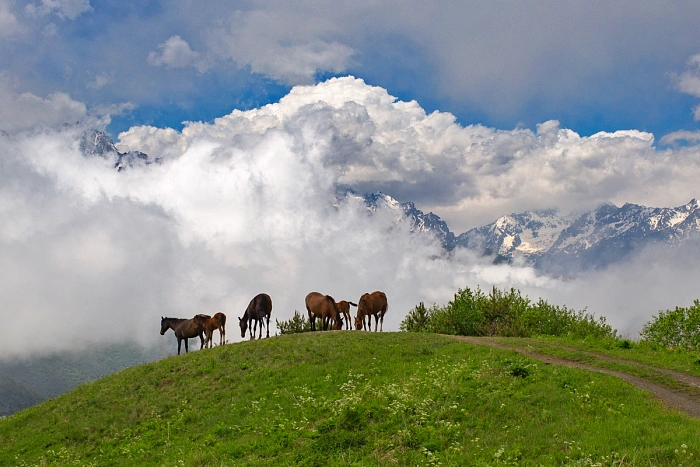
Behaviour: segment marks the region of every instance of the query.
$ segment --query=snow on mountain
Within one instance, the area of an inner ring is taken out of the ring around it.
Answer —
[[[85,132],[82,137],[79,146],[80,151],[87,157],[94,156],[101,157],[114,160],[114,166],[119,172],[129,167],[142,164],[147,165],[156,162],[160,162],[160,159],[151,160],[148,155],[138,151],[130,151],[123,153],[118,150],[112,140],[103,132],[93,129]]]
[[[406,221],[410,223],[412,232],[420,232],[430,235],[434,235],[447,250],[454,249],[455,236],[449,229],[445,221],[435,214],[431,212],[426,214],[415,207],[414,203],[410,202],[401,203],[390,196],[380,192],[364,195],[363,200],[368,209],[371,213],[375,213],[379,209],[391,210],[395,213],[397,222],[401,222]],[[357,196],[349,192],[346,196]]]
[[[412,231],[435,235],[446,250],[465,248],[493,258],[494,263],[511,262],[531,266],[550,274],[568,276],[590,269],[599,269],[623,260],[645,246],[653,243],[678,244],[700,233],[700,203],[695,198],[685,205],[673,208],[652,208],[628,203],[620,207],[610,204],[604,204],[593,210],[579,215],[560,215],[556,210],[530,211],[502,216],[492,223],[455,236],[440,217],[432,213],[425,214],[410,202],[400,203],[382,192],[365,195],[364,200],[370,212],[375,212],[379,209],[389,209],[395,212],[398,221],[410,221]]]

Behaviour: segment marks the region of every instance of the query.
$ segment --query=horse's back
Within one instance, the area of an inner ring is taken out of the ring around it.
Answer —
[[[208,315],[201,315],[202,318],[198,318],[199,315],[193,318],[182,321],[174,330],[177,336],[184,338],[190,338],[198,336],[204,331],[204,324],[199,320]]]
[[[350,306],[349,302],[343,300],[335,303],[337,307],[339,312],[343,314],[348,314],[349,312]]]
[[[375,291],[375,292],[363,294],[358,303],[358,311],[362,310],[364,315],[381,313],[385,313],[388,307],[388,301],[385,293],[380,291]]]
[[[213,318],[217,320],[218,324],[223,327],[224,325],[225,327],[226,320],[226,316],[225,314],[221,312],[217,312],[214,316]]]

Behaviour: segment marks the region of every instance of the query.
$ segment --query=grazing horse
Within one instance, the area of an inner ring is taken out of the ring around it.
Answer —
[[[270,316],[272,309],[272,301],[269,295],[263,293],[254,297],[249,304],[242,318],[239,318],[239,322],[241,330],[241,337],[245,338],[246,329],[250,329],[250,340],[254,339],[258,323],[259,322],[260,326],[259,339],[262,335],[262,330],[265,317],[267,320],[267,333],[266,337],[269,338],[269,326]],[[255,324],[251,323],[255,320]]]
[[[358,307],[358,305],[352,302],[343,300],[336,303],[338,311],[344,317],[347,329],[350,329],[351,324],[350,323],[351,316],[350,311],[350,306]]]
[[[367,317],[367,330],[371,331],[371,316],[374,315],[375,319],[375,333],[377,329],[378,322],[381,320],[380,333],[383,328],[383,319],[388,307],[387,297],[382,291],[375,291],[370,294],[368,293],[363,294],[358,303],[358,309],[355,321],[355,330],[365,329],[365,317]]]
[[[161,322],[161,329],[160,334],[163,336],[168,329],[173,329],[178,342],[178,355],[180,355],[182,341],[184,340],[186,353],[188,353],[188,339],[199,336],[201,341],[200,350],[204,345],[204,328],[199,323],[197,319],[170,318],[162,317]],[[207,315],[199,315],[202,316],[209,318]]]
[[[217,312],[214,316],[210,318],[206,315],[199,314],[194,317],[204,329],[206,337],[204,346],[211,348],[213,344],[212,343],[213,334],[214,330],[218,330],[220,334],[220,345],[225,344],[225,331],[226,315],[221,312]]]
[[[317,292],[311,292],[305,297],[305,302],[312,331],[316,331],[315,321],[317,317],[321,317],[322,321],[323,331],[327,330],[331,320],[334,322],[333,328],[337,330],[342,329],[342,320],[336,302],[331,296],[322,294]]]

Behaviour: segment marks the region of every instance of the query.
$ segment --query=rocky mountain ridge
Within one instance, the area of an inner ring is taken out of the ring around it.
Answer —
[[[651,244],[677,244],[694,237],[700,238],[700,202],[695,199],[684,205],[671,208],[654,208],[628,203],[620,207],[607,203],[580,215],[560,215],[557,210],[529,211],[502,216],[492,223],[455,235],[441,218],[433,213],[424,213],[411,202],[400,203],[382,192],[364,196],[369,210],[381,207],[401,211],[403,220],[410,222],[413,231],[428,233],[437,237],[447,252],[456,248],[464,248],[492,258],[493,263],[513,263],[531,266],[546,273],[567,276],[587,270],[603,268],[629,257],[633,252]]]

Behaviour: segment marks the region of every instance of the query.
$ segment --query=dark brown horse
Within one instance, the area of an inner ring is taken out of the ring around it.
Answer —
[[[214,330],[218,330],[220,334],[220,345],[225,344],[225,331],[226,315],[221,312],[217,312],[213,317],[209,317],[206,315],[199,314],[194,317],[204,329],[206,337],[204,346],[211,348],[213,344],[212,343],[213,334]]]
[[[306,297],[305,302],[312,331],[316,331],[315,321],[317,317],[321,317],[322,321],[322,326],[324,331],[328,329],[332,319],[333,322],[333,328],[337,330],[342,329],[342,320],[336,302],[331,296],[322,294],[317,292],[311,292]]]
[[[188,353],[188,339],[199,336],[201,341],[200,350],[204,345],[204,328],[198,323],[197,319],[171,318],[162,317],[161,322],[161,329],[160,334],[163,336],[168,329],[173,329],[178,342],[178,355],[180,355],[182,341],[184,340],[186,353]],[[199,315],[208,317],[207,315]]]
[[[245,338],[246,330],[251,329],[250,338],[251,340],[255,338],[255,334],[258,323],[260,324],[259,339],[262,335],[262,330],[265,317],[267,320],[267,336],[269,339],[269,326],[270,316],[272,309],[272,301],[269,295],[263,293],[254,297],[249,304],[242,318],[239,318],[239,322],[241,330],[241,337]],[[255,324],[251,323],[255,320]]]
[[[375,316],[375,333],[377,329],[378,322],[381,321],[380,332],[383,328],[383,319],[388,307],[387,297],[382,291],[375,291],[370,294],[368,293],[363,294],[358,303],[358,309],[355,321],[355,330],[365,329],[371,331],[371,316]],[[365,328],[365,316],[367,319],[367,328]]]
[[[346,329],[350,329],[351,323],[350,325],[351,321],[350,306],[358,307],[358,305],[352,302],[343,300],[336,303],[339,313],[342,314],[346,324]]]

